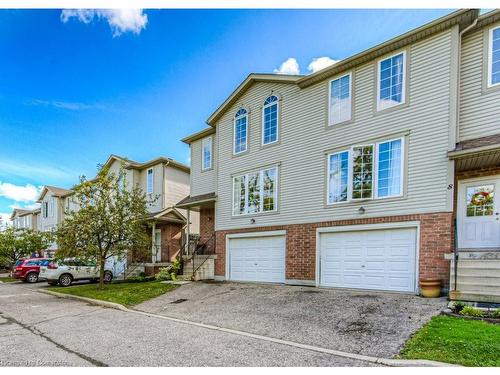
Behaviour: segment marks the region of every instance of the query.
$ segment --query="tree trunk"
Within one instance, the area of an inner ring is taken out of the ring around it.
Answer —
[[[99,287],[100,289],[104,289],[104,272],[105,262],[106,258],[105,257],[101,255],[100,260],[99,279]]]

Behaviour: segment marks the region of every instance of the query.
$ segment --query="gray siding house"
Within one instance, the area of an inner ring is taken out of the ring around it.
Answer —
[[[500,181],[500,12],[496,11],[480,16],[478,11],[466,9],[455,12],[308,76],[250,74],[207,120],[209,127],[182,140],[191,147],[190,195],[178,203],[177,207],[200,212],[200,241],[214,241],[215,277],[222,280],[286,283],[291,284],[418,293],[420,279],[441,279],[444,289],[460,290],[459,298],[500,302],[500,278],[494,276],[500,268],[500,200],[495,200],[495,190]],[[485,279],[476,277],[493,266],[492,277]],[[455,263],[458,267],[457,285],[451,277]]]

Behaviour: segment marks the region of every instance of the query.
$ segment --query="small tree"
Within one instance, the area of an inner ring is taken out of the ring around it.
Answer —
[[[18,229],[10,227],[1,233],[0,231],[0,263],[8,265],[12,267],[18,259],[25,257],[28,257],[35,253],[39,253],[48,247],[52,241],[52,233],[48,232],[38,232],[28,229]]]
[[[99,168],[97,177],[92,180],[87,180],[82,176],[79,184],[73,188],[74,192],[74,199],[79,208],[72,212],[67,212],[65,219],[57,229],[58,257],[76,257],[95,260],[99,267],[99,288],[104,288],[104,269],[106,260],[112,257],[124,257],[129,251],[140,249],[144,251],[150,246],[151,240],[144,221],[147,215],[147,206],[148,202],[145,195],[139,187],[128,189],[123,166],[117,175],[110,172],[108,168]]]

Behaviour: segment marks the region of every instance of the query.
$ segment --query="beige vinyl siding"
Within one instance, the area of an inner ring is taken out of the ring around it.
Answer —
[[[216,181],[217,177],[216,173],[217,165],[217,142],[215,134],[212,134],[212,162],[213,168],[208,170],[202,171],[202,143],[203,139],[198,140],[191,143],[191,184],[190,195],[194,196],[208,193],[212,193],[216,191]]]
[[[363,65],[354,70],[354,110],[352,122],[327,128],[328,80],[302,90],[293,84],[255,83],[230,110],[226,112],[216,125],[219,141],[218,163],[223,167],[218,170],[218,196],[216,222],[217,230],[257,226],[261,226],[416,213],[450,211],[452,192],[447,190],[450,163],[447,158],[450,111],[452,34],[456,37],[458,30],[454,28],[406,48],[409,65],[407,72],[408,85],[407,104],[388,111],[376,113],[376,91],[377,61]],[[326,206],[326,152],[334,150],[340,150],[346,146],[407,134],[406,193],[404,198],[367,201]],[[232,176],[258,168],[279,163],[279,179],[278,212],[244,216],[232,217]],[[264,100],[271,92],[280,96],[280,143],[267,147],[261,147],[261,111]],[[233,116],[242,105],[249,110],[248,152],[238,156],[232,155],[233,128]],[[364,215],[359,214],[358,210],[362,205],[366,210]],[[199,159],[197,154],[193,153],[193,162]],[[250,224],[250,218],[254,218],[256,223]]]
[[[188,195],[190,188],[189,189],[190,178],[189,173],[174,167],[168,166],[165,169],[165,208],[173,206]]]
[[[160,163],[147,168],[141,169],[138,174],[139,186],[146,194],[147,199],[154,201],[148,206],[148,212],[155,213],[160,211],[166,208],[163,206],[164,194],[163,185],[165,176],[164,175],[164,169],[163,164]],[[153,169],[153,193],[147,194],[147,172],[149,169]]]
[[[498,120],[500,113],[500,89],[497,87],[489,89],[486,88],[487,70],[487,59],[488,37],[489,31],[492,25],[463,36],[461,59],[460,110],[459,137],[460,141],[477,138],[500,133],[500,121]]]

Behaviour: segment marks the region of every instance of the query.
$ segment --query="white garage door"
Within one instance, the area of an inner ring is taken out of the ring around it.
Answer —
[[[230,279],[236,281],[270,282],[281,283],[285,282],[285,235],[279,235],[277,236],[247,237],[243,238],[233,238],[229,239],[228,256],[229,254],[229,271]]]
[[[416,252],[416,228],[407,229],[373,230],[345,232],[320,233],[320,285],[336,287],[414,292],[416,288],[415,274]]]

